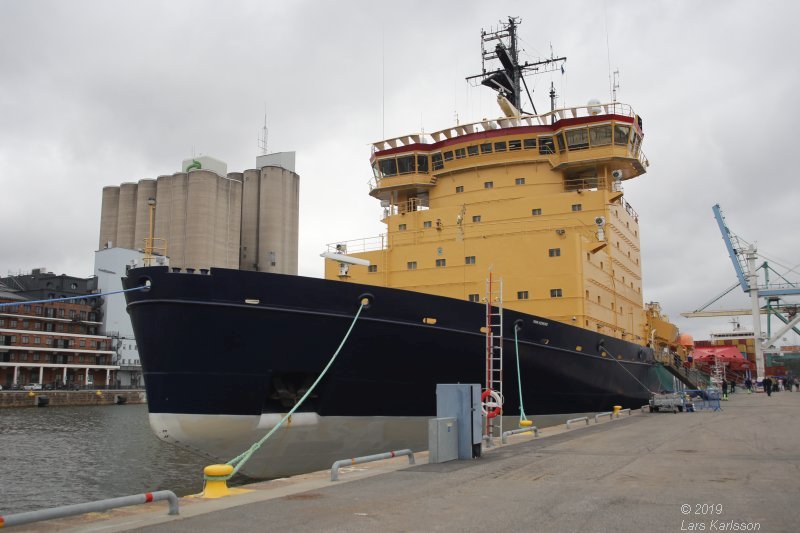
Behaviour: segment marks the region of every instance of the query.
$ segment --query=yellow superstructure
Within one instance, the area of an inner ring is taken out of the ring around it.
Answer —
[[[502,118],[458,126],[428,135],[410,135],[373,143],[371,195],[382,202],[387,233],[365,248],[361,240],[332,245],[331,251],[370,261],[370,266],[350,265],[341,271],[338,261],[326,261],[325,278],[410,290],[474,301],[484,301],[488,271],[504,279],[504,307],[579,326],[645,345],[653,339],[643,303],[638,215],[623,197],[622,182],[644,174],[648,165],[640,147],[643,134],[641,120],[627,105],[611,103],[556,110],[545,115]]]

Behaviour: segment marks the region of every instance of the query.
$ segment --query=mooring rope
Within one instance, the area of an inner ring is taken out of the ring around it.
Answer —
[[[518,383],[519,397],[520,407],[520,423],[528,420],[524,411],[524,408],[522,396],[522,386],[521,381],[520,362],[519,358],[518,335],[519,328],[516,324],[514,327],[514,335],[516,358],[517,371]]]
[[[225,476],[212,476],[204,475],[205,481],[222,481],[227,480],[234,476],[250,458],[292,415],[303,403],[312,392],[332,365],[351,333],[365,305],[361,303],[353,320],[344,337],[333,355],[316,380],[290,411],[263,437],[256,442],[246,451],[227,462],[226,464],[234,466],[233,472]]]
[[[645,385],[632,373],[628,369],[624,367],[621,362],[614,357],[605,347],[601,345],[599,349],[606,353],[609,356],[616,362],[620,365],[622,369],[626,371],[629,374],[647,391],[652,394],[656,394],[656,391],[653,391]]]
[[[24,300],[12,302],[8,302],[0,303],[0,308],[22,305],[26,305],[44,303],[49,303],[63,301],[75,300],[93,298],[97,298],[105,296],[129,292],[137,290],[141,290],[149,288],[145,285],[137,287],[103,293],[83,295],[79,296],[57,298],[38,300]]]

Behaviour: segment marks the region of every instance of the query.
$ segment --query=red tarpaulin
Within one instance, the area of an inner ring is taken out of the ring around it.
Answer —
[[[705,366],[713,366],[716,362],[725,363],[727,368],[734,371],[739,371],[745,369],[750,368],[750,362],[733,346],[716,346],[712,347],[696,347],[694,350],[694,361],[696,365]]]

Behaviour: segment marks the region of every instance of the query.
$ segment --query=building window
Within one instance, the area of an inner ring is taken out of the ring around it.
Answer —
[[[41,330],[41,323],[39,322],[35,322],[34,325],[34,330]]]
[[[524,185],[525,183],[525,178],[516,178],[515,181],[515,185]]]
[[[40,344],[41,342],[41,341],[40,337],[36,336],[38,337],[34,337],[34,344]]]
[[[83,348],[84,347],[86,346],[86,343],[84,339],[81,339],[79,342],[79,347]]]
[[[436,267],[445,267],[446,265],[446,259],[436,259]]]
[[[22,324],[23,329],[28,329],[29,327],[29,322],[28,320],[24,320],[23,319]]]
[[[0,318],[0,326],[5,326],[5,319]]]
[[[476,223],[481,221],[481,215],[476,215],[472,216],[472,222]]]
[[[533,208],[531,212],[533,216],[538,216],[542,215],[542,209],[540,208]]]
[[[20,359],[20,361],[25,362],[29,359],[28,358],[27,354],[21,354]]]
[[[455,190],[456,193],[462,193],[464,191],[464,187],[462,186],[457,186]]]
[[[424,221],[423,223],[423,227],[426,228],[431,228],[432,226],[432,222],[430,221]]]
[[[466,257],[465,258],[465,264],[469,265],[472,264],[476,264],[476,256],[468,256]]]
[[[52,344],[52,339],[50,338],[46,338],[46,345],[51,346]]]
[[[552,289],[550,290],[550,294],[551,298],[559,298],[563,296],[562,289],[560,288],[556,288],[558,289]]]
[[[517,294],[517,299],[520,300],[527,300],[529,296],[528,295],[528,291],[518,291]]]
[[[368,268],[368,272],[369,272],[373,273],[378,271],[378,266],[376,265],[369,265]]]
[[[573,212],[577,212],[582,211],[582,204],[572,204],[571,209]]]
[[[400,224],[398,227],[399,231],[406,231],[407,227],[407,225],[405,224]]]
[[[40,354],[38,353],[34,353],[33,356],[33,361],[39,361],[40,359]]]
[[[484,182],[484,188],[489,189],[493,188],[493,182],[491,181],[487,181],[489,182]]]
[[[551,248],[553,249],[549,249],[549,257],[558,257],[561,255],[560,250],[560,248]]]
[[[476,302],[476,303],[480,301],[479,294],[469,294],[468,296],[468,300],[471,302]]]
[[[45,326],[45,331],[49,332],[53,332],[54,330],[53,324],[51,323],[46,323]]]
[[[409,270],[413,270],[417,269],[417,263],[416,261],[412,261],[407,263],[407,269]]]
[[[17,321],[15,320],[10,320],[10,327],[12,328],[16,328],[17,326]]]
[[[65,316],[65,311],[62,307],[61,309],[58,309],[58,317],[60,318],[64,318]]]

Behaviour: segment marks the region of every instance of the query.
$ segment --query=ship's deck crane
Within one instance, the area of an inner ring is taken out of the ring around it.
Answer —
[[[769,348],[786,333],[794,328],[800,321],[800,314],[795,314],[785,321],[785,325],[768,339],[762,342],[760,313],[761,315],[760,297],[771,299],[778,296],[795,295],[800,295],[800,285],[791,282],[779,274],[784,283],[770,284],[768,279],[770,270],[766,262],[762,265],[765,275],[765,283],[760,287],[758,283],[758,270],[755,265],[757,256],[755,245],[748,243],[732,232],[727,225],[719,204],[715,204],[712,208],[739,282],[738,284],[744,292],[751,295],[757,379],[762,379],[764,375],[764,351]],[[722,295],[736,288],[735,284]],[[768,304],[768,310],[772,306]]]

